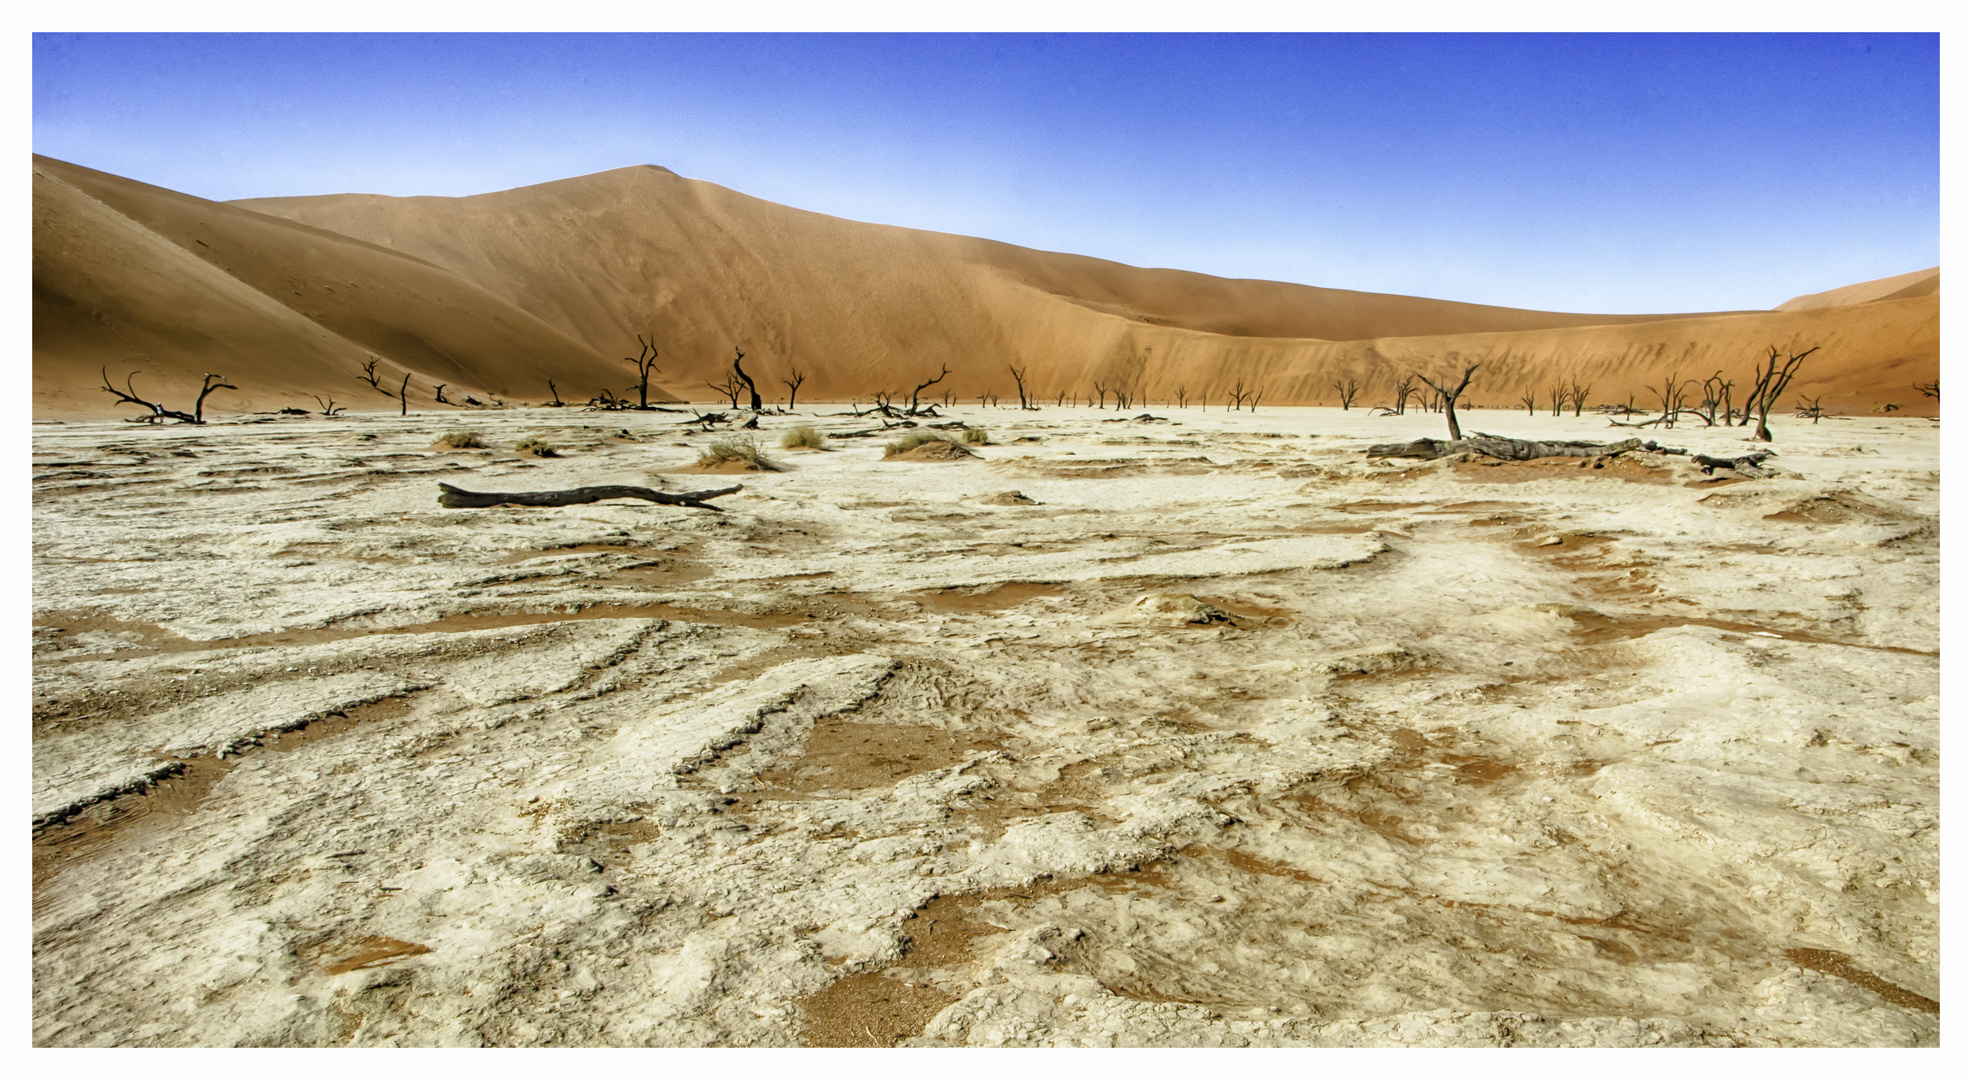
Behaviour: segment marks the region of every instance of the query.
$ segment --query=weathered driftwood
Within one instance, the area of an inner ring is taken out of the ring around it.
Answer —
[[[1505,438],[1479,433],[1454,440],[1420,439],[1407,443],[1378,444],[1368,448],[1367,456],[1434,459],[1464,452],[1504,460],[1528,460],[1545,457],[1585,457],[1606,456],[1627,451],[1669,452],[1658,447],[1656,443],[1633,439],[1612,443],[1599,443],[1579,440],[1547,442]]]
[[[485,508],[505,505],[550,507],[586,504],[614,498],[635,498],[655,503],[718,510],[722,508],[709,504],[706,500],[739,492],[742,484],[725,488],[673,494],[638,486],[606,485],[555,491],[517,493],[485,493],[468,491],[441,482],[440,506],[451,508]]]
[[[1502,460],[1520,461],[1551,457],[1604,457],[1629,452],[1687,456],[1709,475],[1715,470],[1724,469],[1753,478],[1766,478],[1775,474],[1761,464],[1773,454],[1764,450],[1732,458],[1720,458],[1634,438],[1611,443],[1577,440],[1548,442],[1507,438],[1479,433],[1456,440],[1419,439],[1411,442],[1372,445],[1366,452],[1369,457],[1435,459],[1458,454],[1470,454]]]

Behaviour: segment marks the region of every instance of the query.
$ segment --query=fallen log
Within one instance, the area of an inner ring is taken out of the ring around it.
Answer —
[[[1575,440],[1550,442],[1507,438],[1478,433],[1455,440],[1420,439],[1409,442],[1371,445],[1366,452],[1368,457],[1434,459],[1460,454],[1467,454],[1511,461],[1522,461],[1550,457],[1606,457],[1628,452],[1688,456],[1708,475],[1721,468],[1750,478],[1762,479],[1777,475],[1777,471],[1761,465],[1773,453],[1764,450],[1732,458],[1720,458],[1635,438],[1609,443]]]
[[[633,498],[661,504],[700,508],[718,511],[723,509],[705,501],[738,492],[743,485],[694,492],[671,494],[639,486],[619,485],[594,486],[556,491],[516,493],[486,493],[467,491],[440,481],[439,505],[448,508],[485,508],[505,505],[548,507],[586,504],[614,498]]]
[[[1611,443],[1599,443],[1579,440],[1547,442],[1504,438],[1479,433],[1454,440],[1421,438],[1408,443],[1377,444],[1367,448],[1367,456],[1431,459],[1466,453],[1506,460],[1528,460],[1544,457],[1596,457],[1631,451],[1684,453],[1684,451],[1661,448],[1654,442],[1632,439]]]

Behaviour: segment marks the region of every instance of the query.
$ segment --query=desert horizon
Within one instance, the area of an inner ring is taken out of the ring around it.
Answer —
[[[38,1047],[1939,1047],[1942,1042],[1942,431],[1936,35],[52,35],[35,35],[32,257],[30,776],[33,1043]]]

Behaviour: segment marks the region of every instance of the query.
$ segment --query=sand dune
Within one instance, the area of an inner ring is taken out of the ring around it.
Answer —
[[[394,388],[408,371],[418,400],[430,403],[433,383],[449,383],[453,399],[468,393],[545,396],[551,376],[572,393],[625,383],[621,366],[463,278],[415,257],[300,224],[37,156],[34,175],[35,401],[37,412],[100,411],[110,398],[96,390],[104,364],[119,381],[127,371],[142,371],[137,389],[178,402],[206,370],[226,374],[241,390],[213,398],[217,409],[269,408],[305,402],[311,393],[330,394],[359,408],[384,405],[384,397],[357,379],[365,358],[380,356],[379,372]]]
[[[1593,384],[1593,401],[1619,401],[1674,372],[1685,378],[1748,369],[1768,344],[1823,347],[1800,378],[1803,394],[1853,413],[1892,403],[1922,413],[1911,383],[1938,377],[1936,270],[1851,288],[1818,294],[1770,311],[1641,316],[1553,313],[1150,269],[952,235],[856,222],[784,207],[647,165],[462,199],[347,195],[251,200],[219,205],[37,157],[36,411],[97,409],[108,399],[92,389],[98,362],[157,354],[194,382],[221,333],[189,337],[171,311],[229,311],[252,300],[218,280],[164,303],[158,272],[126,283],[128,239],[70,246],[53,242],[83,210],[53,194],[64,183],[302,319],[270,313],[224,346],[245,387],[363,389],[352,375],[364,349],[430,379],[539,401],[554,377],[565,395],[630,384],[636,333],[655,333],[663,344],[660,383],[680,396],[709,401],[737,346],[770,399],[793,370],[808,375],[800,393],[809,401],[905,390],[949,364],[954,373],[938,389],[1013,398],[1012,364],[1048,400],[1122,382],[1160,402],[1182,386],[1193,399],[1221,400],[1235,379],[1265,386],[1265,403],[1334,403],[1337,378],[1367,384],[1360,401],[1382,398],[1395,375],[1482,360],[1474,400],[1497,406],[1560,378]],[[306,339],[314,351],[290,347],[278,365],[238,341]]]
[[[1860,283],[1793,298],[1777,306],[1776,311],[1795,311],[1937,295],[1939,291],[1940,267],[1926,269]]]

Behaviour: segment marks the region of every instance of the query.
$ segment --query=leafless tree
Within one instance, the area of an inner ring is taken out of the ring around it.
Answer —
[[[554,407],[563,407],[564,403],[559,397],[557,389],[553,379],[547,381],[551,391],[552,400],[551,405]]]
[[[1016,388],[1020,401],[1020,409],[1025,412],[1031,408],[1024,387],[1025,370],[1009,364],[1009,370],[1016,383]]]
[[[1109,391],[1105,384],[1099,381],[1092,384],[1097,396],[1096,401],[1096,406],[1099,410],[1105,407]]]
[[[400,385],[399,399],[400,397],[400,416],[408,416],[408,411],[407,392],[410,373],[406,372]]]
[[[1939,380],[1934,380],[1929,383],[1913,384],[1913,388],[1925,397],[1941,401],[1939,390]]]
[[[1825,413],[1821,405],[1819,397],[1809,400],[1805,399],[1798,401],[1795,416],[1802,418],[1810,418],[1817,426],[1819,420]]]
[[[1187,388],[1181,384],[1175,388],[1176,405],[1178,409],[1185,409],[1188,397],[1188,393]]]
[[[442,403],[451,404],[443,394],[443,390],[447,384],[443,383],[437,383],[434,388],[435,396],[435,402]]]
[[[738,402],[739,394],[746,388],[733,373],[728,372],[723,383],[705,382],[708,387],[729,400],[731,408],[737,410],[739,406]]]
[[[1257,404],[1260,393],[1260,389],[1247,390],[1243,379],[1238,379],[1229,393],[1228,411],[1236,411],[1241,407],[1250,405],[1253,409],[1257,409]]]
[[[1554,417],[1560,417],[1563,413],[1568,395],[1568,384],[1557,381],[1549,386],[1548,395],[1551,412]]]
[[[916,386],[912,391],[907,415],[915,416],[920,414],[919,396],[922,391],[942,381],[950,372],[949,367],[941,362],[941,370],[938,375]]]
[[[736,355],[732,362],[732,366],[735,374],[748,393],[751,411],[757,414],[761,412],[763,403],[753,380],[744,371],[740,363],[745,354],[736,345]],[[733,407],[738,408],[736,399]]]
[[[176,410],[169,409],[160,404],[145,400],[135,395],[132,381],[138,372],[131,372],[126,378],[125,388],[119,391],[109,382],[106,367],[102,368],[103,390],[112,394],[121,402],[137,404],[151,410],[151,415],[130,421],[155,424],[168,419],[199,425],[204,423],[202,416],[203,401],[213,390],[238,388],[224,381],[224,376],[206,372],[203,376],[201,390],[197,397],[194,410],[189,414]]]
[[[1334,380],[1331,385],[1336,389],[1340,397],[1342,410],[1347,411],[1351,408],[1359,390],[1357,378],[1351,377],[1344,380]]]
[[[1767,422],[1770,411],[1798,370],[1805,358],[1818,350],[1816,346],[1798,354],[1788,353],[1783,361],[1780,348],[1769,346],[1769,354],[1763,369],[1756,363],[1754,374],[1755,383],[1749,395],[1747,414],[1757,408],[1758,415],[1755,437],[1764,443],[1773,441]],[[1742,419],[1741,427],[1747,422]]]
[[[1536,395],[1534,390],[1530,388],[1521,393],[1517,400],[1526,408],[1530,417],[1535,414],[1536,400]]]
[[[1588,386],[1571,381],[1568,392],[1569,401],[1573,408],[1575,417],[1579,418],[1592,389],[1592,383]]]
[[[1439,401],[1443,407],[1451,439],[1456,440],[1462,437],[1456,415],[1456,408],[1459,397],[1464,394],[1471,381],[1473,374],[1481,364],[1475,363],[1466,367],[1456,386],[1450,386],[1449,378],[1444,385],[1419,373],[1418,377],[1437,392]]]
[[[1700,383],[1700,398],[1698,408],[1692,413],[1705,421],[1708,427],[1716,424],[1718,406],[1724,405],[1726,412],[1725,422],[1730,425],[1732,421],[1731,382],[1723,378],[1722,370]]]
[[[1063,404],[1067,397],[1067,390],[1058,390],[1057,395],[1057,408],[1063,407]]]
[[[311,395],[317,402],[323,416],[328,417],[334,417],[339,413],[346,410],[346,406],[337,406],[334,402],[332,396],[325,400],[320,395]]]
[[[790,376],[781,380],[789,389],[789,412],[794,411],[796,394],[800,385],[805,381],[806,375],[797,369],[792,371]]]
[[[372,355],[363,366],[362,380],[386,396],[390,396],[388,391],[382,390],[379,377],[375,371],[380,361],[379,357]]]
[[[627,357],[623,358],[634,365],[638,372],[639,409],[648,409],[648,386],[651,376],[657,372],[658,351],[655,346],[655,332],[647,342],[641,333],[636,336],[640,346],[640,354],[635,358]]]

